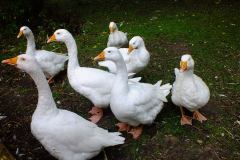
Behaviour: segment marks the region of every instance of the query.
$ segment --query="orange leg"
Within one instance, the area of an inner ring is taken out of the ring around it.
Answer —
[[[48,84],[50,84],[54,82],[53,78],[55,76],[50,77],[48,80]]]
[[[182,117],[181,118],[181,125],[187,125],[185,124],[189,125],[192,125],[192,118],[188,116],[184,115],[184,112],[182,107],[180,107]]]
[[[207,120],[208,119],[199,112],[200,111],[195,111],[193,114],[193,119],[195,119],[201,122],[202,124],[202,122]]]
[[[142,133],[143,129],[143,126],[139,126],[137,127],[133,127],[128,133],[132,134],[134,139],[138,139]]]
[[[92,109],[88,112],[93,115],[89,118],[91,121],[91,122],[96,123],[102,118],[103,114],[103,110],[100,108],[96,107],[92,107]]]
[[[127,131],[127,133],[130,129],[130,126],[126,123],[120,122],[122,123],[118,123],[115,125],[119,128],[118,129],[119,132],[123,131]]]

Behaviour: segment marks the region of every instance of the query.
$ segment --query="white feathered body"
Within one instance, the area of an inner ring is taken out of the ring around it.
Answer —
[[[166,96],[170,93],[171,86],[170,84],[166,84],[160,87],[161,83],[160,81],[154,85],[149,84],[145,83],[137,83],[139,82],[133,83],[128,85],[129,89],[127,94],[125,93],[121,93],[121,88],[120,88],[116,85],[115,84],[112,93],[110,105],[112,111],[115,116],[119,121],[127,123],[131,125],[132,126],[137,126],[140,124],[151,124],[154,120],[163,107],[163,102],[167,102]]]
[[[57,74],[61,71],[65,69],[64,68],[65,63],[68,59],[68,57],[64,55],[59,54],[54,52],[43,50],[35,50],[37,51],[33,52],[33,55],[36,59],[44,73],[47,78],[49,78],[56,75]]]
[[[68,71],[68,78],[69,82],[73,89],[87,98],[96,106],[101,108],[105,108],[109,106],[111,93],[112,86],[114,82],[115,79],[115,75],[98,69],[85,67],[78,67],[74,70],[70,69]],[[129,84],[133,83],[136,81],[140,81],[141,78],[132,78],[134,79],[129,79]]]
[[[178,71],[180,70],[176,69],[175,68],[175,73],[176,79],[174,83],[173,82],[172,97],[172,101],[175,105],[184,107],[193,112],[199,109],[207,104],[209,100],[210,96],[210,92],[208,87],[205,83],[201,78],[194,74],[186,74]]]
[[[44,147],[51,155],[60,160],[86,160],[91,158],[95,156],[105,147],[121,144],[123,144],[125,139],[121,137],[119,132],[109,133],[108,131],[98,127],[97,125],[89,121],[88,121],[74,113],[66,110],[58,109],[56,105],[52,96],[52,93],[45,77],[39,65],[34,57],[23,53],[17,61],[17,67],[22,70],[27,72],[32,78],[37,86],[38,92],[38,103],[36,108],[33,114],[31,124],[31,132],[36,138]]]
[[[44,73],[44,75],[48,78],[53,77],[61,71],[64,70],[64,65],[67,60],[68,60],[68,56],[61,54],[49,51],[43,50],[37,50],[36,47],[35,40],[34,36],[32,32],[29,28],[25,26],[25,27],[28,31],[25,36],[26,36],[27,42],[26,54],[30,55],[36,58],[36,59]]]
[[[40,142],[49,153],[60,160],[84,160],[89,159],[95,156],[105,147],[111,146],[124,143],[124,138],[119,136],[121,134],[117,132],[111,133],[86,120],[74,113],[66,110],[62,110],[58,109],[56,113],[43,114],[39,114],[35,112],[32,118],[31,127],[31,132]]]
[[[60,30],[65,33],[64,41],[67,47],[68,51],[69,60],[68,63],[67,74],[69,82],[72,88],[79,93],[90,100],[94,105],[95,106],[101,108],[105,108],[109,106],[110,100],[111,89],[115,78],[115,75],[113,74],[99,69],[86,67],[81,67],[78,62],[77,51],[77,46],[75,41],[72,35],[66,30]],[[139,79],[134,79],[131,81],[139,81]]]
[[[68,70],[68,78],[69,82],[73,89],[87,98],[96,106],[99,107],[104,108],[108,107],[110,100],[110,94],[112,85],[114,81],[114,75],[104,71],[97,69],[85,67],[77,67],[76,69],[72,70]]]
[[[115,47],[119,48],[123,46],[128,44],[127,34],[122,32],[123,31],[119,31],[117,30],[109,34],[107,45],[107,47]]]

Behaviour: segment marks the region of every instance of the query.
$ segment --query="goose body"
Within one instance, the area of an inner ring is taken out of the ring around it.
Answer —
[[[64,55],[62,55],[58,53],[53,52],[44,50],[36,50],[36,48],[34,36],[31,30],[31,29],[26,26],[24,26],[20,28],[20,31],[18,37],[19,38],[23,35],[26,37],[27,41],[27,45],[26,54],[29,54],[35,57],[40,66],[44,73],[47,78],[51,79],[57,74],[61,71],[64,70],[64,65],[65,63],[68,59],[68,57]]]
[[[127,72],[130,73],[137,73],[144,69],[148,64],[150,59],[150,55],[145,46],[143,39],[139,36],[136,36],[132,38],[129,43],[129,48],[120,48],[119,50],[121,54],[122,55],[127,68]],[[111,61],[106,60],[98,63],[101,66],[108,68],[109,72],[113,73],[115,74],[117,70],[115,63]]]
[[[167,84],[161,86],[161,80],[154,85],[146,83],[142,83],[138,82],[132,83],[131,84],[127,83],[128,74],[127,72],[126,65],[124,62],[123,58],[119,52],[117,48],[109,47],[104,50],[96,59],[101,60],[103,59],[110,60],[116,64],[117,70],[116,77],[112,89],[111,94],[110,107],[113,113],[118,120],[131,126],[136,127],[142,124],[151,124],[161,110],[163,106],[163,102],[167,102],[166,96],[170,93],[171,85]],[[134,137],[137,138],[138,136]]]
[[[52,94],[49,86],[40,67],[32,56],[24,54],[17,57],[3,61],[5,63],[16,65],[20,69],[25,71],[32,77],[34,81],[37,86],[38,92],[38,102],[37,107],[33,114],[31,124],[31,132],[36,138],[44,147],[51,155],[60,160],[85,160],[90,159],[98,154],[103,148],[120,144],[124,144],[124,138],[119,135],[121,134],[117,132],[111,133],[104,129],[100,128],[92,122],[88,121],[76,114],[72,112],[65,110],[57,108],[52,96]]]
[[[102,112],[100,108],[105,108],[109,106],[110,101],[111,89],[116,75],[99,69],[86,67],[80,67],[79,64],[77,56],[77,48],[76,43],[74,39],[71,34],[67,30],[63,29],[58,29],[60,30],[55,31],[53,35],[49,40],[49,42],[52,41],[60,41],[65,43],[67,47],[68,51],[69,59],[67,73],[68,78],[69,82],[73,89],[90,100],[94,105],[98,109],[94,108],[93,109],[95,110],[91,110],[90,113],[94,114],[91,120],[96,123],[102,115],[102,113],[98,114],[97,118],[96,119],[96,115],[98,112]],[[139,81],[138,77],[137,79],[130,80],[129,83],[133,83],[135,81]]]
[[[126,95],[125,95],[119,91],[119,87],[115,85],[112,91],[112,93],[110,105],[111,109],[115,116],[119,121],[124,122],[130,125],[135,127],[141,124],[152,124],[154,120],[163,107],[163,102],[167,102],[166,96],[169,94],[171,87],[172,86],[168,84],[161,86],[161,80],[154,85],[146,83],[133,83],[128,85],[128,91]]]
[[[184,107],[190,111],[199,114],[198,110],[207,104],[209,100],[210,96],[210,92],[208,87],[202,79],[198,76],[193,73],[194,62],[191,56],[189,55],[183,55],[181,61],[181,70],[175,68],[175,76],[176,78],[174,83],[173,84],[172,95],[171,99],[174,104],[180,107]],[[206,120],[205,116],[202,120],[197,118],[195,114],[194,117],[195,118],[201,121]],[[184,120],[182,120],[181,124],[185,124]],[[190,123],[186,122],[186,124],[191,124],[191,121],[188,122]],[[183,117],[185,116],[184,114]]]
[[[119,31],[117,26],[114,22],[110,22],[109,27],[110,33],[108,38],[107,47],[115,47],[119,48],[123,47],[123,46],[128,44],[127,34],[122,32],[123,31]]]
[[[189,110],[189,111],[193,112],[201,108],[206,105],[209,100],[210,96],[209,88],[207,86],[203,80],[198,76],[194,74],[193,76],[188,76],[183,74],[185,73],[181,73],[177,68],[175,74],[176,75],[177,73],[176,80],[173,85],[172,94],[172,100],[175,105],[179,106],[183,106]]]

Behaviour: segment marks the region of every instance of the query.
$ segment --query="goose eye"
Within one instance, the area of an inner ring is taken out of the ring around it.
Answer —
[[[25,58],[21,58],[22,62],[23,61],[27,60]]]
[[[59,31],[58,33],[57,31],[57,35],[60,35]]]
[[[111,51],[108,51],[108,53],[111,53]]]
[[[23,29],[26,30],[26,28]]]

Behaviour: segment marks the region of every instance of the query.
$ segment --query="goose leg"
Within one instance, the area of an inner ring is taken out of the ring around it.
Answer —
[[[188,116],[184,115],[184,112],[182,107],[180,107],[181,115],[182,116],[181,119],[181,125],[187,125],[185,124],[189,125],[192,125],[192,118]]]
[[[93,115],[89,118],[91,121],[91,122],[96,123],[102,118],[103,114],[103,110],[101,108],[97,107],[93,106],[95,107],[91,107],[93,108],[88,112],[91,114]]]
[[[195,111],[193,114],[193,119],[195,119],[201,122],[202,124],[202,122],[207,120],[208,119],[199,112],[200,111]]]
[[[48,80],[48,84],[50,84],[54,82],[53,77],[55,76],[51,76]]]
[[[118,129],[119,132],[123,131],[127,131],[127,133],[130,129],[130,126],[126,123],[120,122],[122,123],[118,123],[115,125],[119,128]]]
[[[133,139],[138,139],[142,133],[143,129],[143,126],[136,126],[138,127],[133,127],[128,133],[132,134],[133,135]]]

